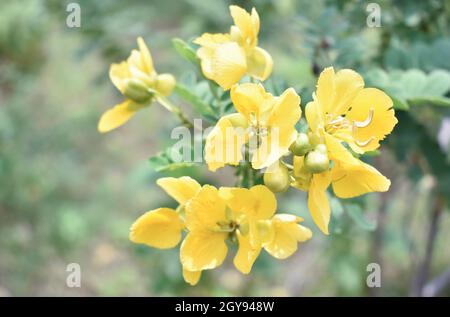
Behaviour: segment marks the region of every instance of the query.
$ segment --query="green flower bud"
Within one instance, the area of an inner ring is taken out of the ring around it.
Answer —
[[[144,103],[150,100],[153,95],[150,91],[149,93],[148,87],[141,81],[137,79],[133,78],[129,79],[125,79],[125,87],[124,92],[123,94],[130,99],[138,103]]]
[[[268,168],[264,175],[263,180],[264,178],[264,183],[271,191],[276,193],[278,192],[282,192],[286,191],[289,187],[290,183],[290,177],[289,172],[286,166],[282,162],[278,162]]]
[[[308,191],[310,184],[312,176],[312,173],[308,170],[307,169],[304,162],[305,162],[305,156],[295,156],[294,159],[294,163],[293,176],[295,181],[291,184],[292,186],[296,188],[304,191]]]
[[[329,159],[327,154],[326,153],[326,147],[325,149],[325,153],[323,153],[323,148],[319,148],[318,150],[316,146],[316,149],[310,152],[306,155],[305,160],[305,168],[312,173],[320,173],[325,171],[329,169]]]
[[[312,148],[309,139],[308,135],[305,133],[299,133],[296,139],[291,145],[289,149],[294,155],[298,156],[302,156],[306,154]]]
[[[173,75],[169,74],[161,74],[157,77],[155,89],[161,94],[164,96],[166,96],[170,95],[174,88],[176,84],[176,81]]]
[[[327,148],[325,144],[318,144],[315,148],[315,150],[321,152],[319,153],[327,154]]]

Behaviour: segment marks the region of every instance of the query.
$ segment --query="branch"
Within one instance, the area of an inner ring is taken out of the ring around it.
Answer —
[[[446,286],[450,285],[450,266],[446,271],[426,284],[422,292],[422,296],[429,297],[433,297],[439,295],[440,292],[444,290]]]
[[[386,213],[388,197],[387,193],[380,194],[381,202],[378,209],[377,216],[377,227],[373,235],[371,255],[372,261],[379,264],[383,269],[383,243],[385,232],[386,217]],[[380,288],[374,287],[368,289],[370,297],[376,297],[380,296]]]
[[[434,204],[431,216],[430,225],[427,237],[427,241],[424,259],[423,260],[412,283],[411,287],[410,296],[423,296],[423,290],[428,277],[432,259],[433,252],[435,241],[439,227],[438,227],[440,218],[442,213],[444,202],[443,198],[439,193],[435,197]]]

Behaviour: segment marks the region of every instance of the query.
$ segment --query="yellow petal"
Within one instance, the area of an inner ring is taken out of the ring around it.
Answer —
[[[335,80],[334,82],[335,75],[333,67],[328,67],[323,70],[319,76],[317,84],[317,88],[315,94],[318,104],[317,102],[316,106],[320,108],[314,110],[315,114],[317,111],[322,117],[326,112],[330,112],[332,106],[335,88]]]
[[[297,132],[294,126],[285,126],[283,127],[270,127],[266,136],[261,137],[260,144],[255,152],[252,157],[252,167],[255,169],[260,169],[269,167],[273,164],[283,156],[289,152],[289,147],[295,140],[297,136]],[[251,147],[255,146],[250,142]]]
[[[250,188],[250,191],[253,195],[256,203],[255,206],[253,217],[255,219],[261,220],[268,219],[275,213],[277,206],[277,202],[275,196],[266,186],[262,185],[257,185]]]
[[[225,43],[230,41],[230,35],[228,34],[216,33],[217,34],[205,33],[199,37],[194,40],[193,43],[210,48],[214,47],[217,44]]]
[[[390,181],[377,170],[373,167],[365,163],[358,160],[358,164],[349,164],[336,160],[332,172],[332,184],[333,190],[337,197],[344,198],[351,198],[371,192],[384,192],[388,190],[390,186]]]
[[[370,192],[383,192],[388,190],[390,186],[390,181],[380,173],[376,169],[354,157],[340,142],[337,138],[327,134],[325,134],[325,139],[329,157],[333,160],[334,164],[331,175],[333,190],[336,195],[341,198],[349,198],[361,195]]]
[[[271,94],[266,92],[264,88],[261,84],[247,83],[242,84],[233,86],[230,93],[231,99],[233,103],[236,110],[250,121],[252,120],[252,115],[253,113],[258,121],[262,114],[269,110],[274,106],[275,102],[275,98]]]
[[[214,81],[226,90],[230,89],[232,85],[238,82],[246,72],[247,68],[245,52],[237,43],[233,42],[224,42],[226,43],[218,44],[212,47],[203,47],[199,49],[197,54],[201,61],[202,70],[205,77]]]
[[[214,171],[228,164],[237,166],[242,159],[242,147],[247,141],[247,134],[244,127],[235,127],[235,122],[240,121],[247,122],[240,114],[230,114],[232,115],[227,115],[221,118],[211,132],[207,135],[205,146],[205,160],[208,165],[209,170]]]
[[[308,193],[308,207],[310,211],[312,217],[315,223],[323,233],[328,235],[328,225],[330,220],[330,216],[331,212],[329,202],[327,196],[326,190],[329,185],[331,180],[330,176],[330,172],[324,172],[319,174],[314,174],[311,181]]]
[[[109,75],[112,82],[118,90],[122,93],[124,92],[125,86],[125,80],[131,77],[131,73],[129,71],[128,67],[128,63],[125,61],[118,64],[111,64],[109,72]]]
[[[106,111],[101,117],[98,124],[98,131],[102,133],[108,132],[126,123],[135,113],[139,109],[144,106],[136,104],[129,100],[125,100],[125,101],[121,103]]]
[[[180,259],[184,268],[189,271],[199,271],[213,269],[221,265],[226,257],[227,251],[227,247],[225,241],[227,237],[227,233],[217,233],[205,231],[199,231],[195,232],[190,232],[183,241],[180,251]]]
[[[348,110],[352,101],[356,96],[364,87],[364,81],[362,77],[356,72],[352,70],[348,69],[342,69],[336,73],[335,78],[335,93],[333,103],[330,109],[330,113],[334,114],[336,116],[343,114]]]
[[[273,66],[273,60],[271,56],[268,52],[263,49],[259,47],[255,47],[247,58],[248,74],[257,79],[261,81],[265,80],[269,77],[272,72]]]
[[[259,220],[270,219],[276,210],[277,204],[275,196],[265,185],[256,185],[249,189],[241,188],[221,187],[219,190],[219,195],[225,200],[228,207],[237,214],[239,213],[243,213],[254,220]]]
[[[178,214],[175,210],[168,208],[159,208],[154,210],[153,210],[146,213],[137,219],[131,227],[129,237],[132,242],[137,243],[146,244],[152,247],[163,249],[173,248],[178,244],[181,239],[181,232],[184,226]]]
[[[253,31],[255,35],[255,37],[257,37],[259,33],[260,27],[260,21],[259,16],[255,8],[253,6],[251,13],[251,17],[253,29]],[[255,44],[256,46],[256,43]]]
[[[342,145],[341,141],[332,135],[325,133],[324,135],[328,153],[329,158],[333,160],[334,161],[340,161],[355,165],[358,164],[358,160]]]
[[[234,21],[234,23],[240,31],[245,44],[250,46],[254,46],[257,42],[257,38],[259,30],[259,17],[255,9],[252,10],[252,15],[251,15],[243,9],[237,6],[233,5],[229,7],[231,15]]]
[[[183,269],[183,276],[184,280],[192,286],[195,286],[198,282],[200,280],[202,271],[189,271],[184,268]]]
[[[146,67],[143,59],[140,52],[139,51],[135,49],[131,51],[130,55],[127,60],[128,66],[128,68],[130,72],[133,77],[144,77],[150,74],[146,73]]]
[[[154,68],[152,58],[149,50],[142,37],[138,37],[137,41],[139,49],[142,62],[143,69],[145,73],[150,74],[154,73]]]
[[[321,111],[321,108],[319,102],[315,101],[310,101],[312,102],[308,102],[305,108],[305,116],[309,126],[313,133],[320,133],[320,130],[323,130],[324,124],[324,117]]]
[[[311,230],[298,224],[302,219],[293,215],[285,214],[278,214],[273,217],[272,224],[274,231],[274,235],[272,240],[264,245],[265,250],[274,257],[278,259],[284,259],[292,255],[297,249],[299,242],[303,242],[310,239],[312,236]]]
[[[170,196],[176,200],[180,205],[184,205],[200,190],[201,186],[197,181],[192,178],[187,176],[182,177],[178,178],[169,177],[163,178],[158,179],[156,183]]]
[[[221,33],[215,34],[205,33],[196,39],[192,42],[201,46],[197,51],[197,55],[201,61],[202,70],[204,74],[207,78],[211,78],[214,76],[212,68],[212,63],[214,55],[215,49],[218,44],[222,44],[230,41],[230,34],[219,34]]]
[[[261,144],[255,153],[252,158],[252,167],[256,169],[264,168],[272,165],[284,155],[288,153],[290,145],[295,141],[297,134],[295,127],[296,124],[301,117],[300,98],[293,88],[289,88],[279,97],[277,97],[266,122],[268,129],[266,137],[261,137]]]
[[[277,99],[276,97],[276,102],[271,111],[267,120],[267,125],[273,127],[293,127],[300,120],[302,112],[300,107],[301,99],[300,97],[293,88],[287,88]]]
[[[255,208],[256,204],[255,197],[251,191],[247,188],[225,187],[221,187],[219,190],[219,194],[233,213],[234,217],[241,213],[248,215],[252,215],[252,216],[256,213]]]
[[[246,274],[250,273],[251,269],[253,265],[260,253],[262,247],[252,247],[249,239],[249,235],[243,235],[237,230],[237,237],[239,246],[233,262],[235,266],[241,273]]]
[[[218,223],[226,220],[225,206],[225,202],[219,195],[218,191],[215,187],[208,185],[204,185],[197,193],[186,205],[186,225],[190,231],[199,230],[215,230],[219,228]]]
[[[390,97],[380,90],[375,88],[365,88],[354,98],[350,106],[351,108],[345,117],[353,122],[357,121],[360,127],[355,127],[353,131],[353,137],[356,141],[356,145],[360,147],[363,151],[371,151],[377,149],[379,146],[379,142],[384,139],[386,135],[390,134],[394,127],[398,121],[395,116],[395,111],[392,109],[393,103]]]
[[[353,70],[344,69],[334,73],[334,68],[330,67],[324,70],[319,77],[316,92],[317,101],[319,102],[322,115],[326,113],[331,114],[333,118],[343,114],[349,109],[351,101],[352,101],[364,86],[364,82],[361,76]]]

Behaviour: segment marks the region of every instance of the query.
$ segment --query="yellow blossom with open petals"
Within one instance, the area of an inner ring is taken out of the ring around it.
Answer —
[[[373,167],[354,157],[343,143],[347,144],[356,153],[362,153],[377,149],[381,140],[392,131],[397,121],[393,108],[393,101],[382,91],[375,88],[364,88],[364,82],[361,76],[353,70],[345,69],[335,73],[332,67],[325,69],[320,75],[313,101],[307,104],[305,112],[306,118],[310,128],[310,137],[314,146],[320,147],[327,162],[324,166],[328,166],[328,159],[333,162],[332,168],[326,168],[321,172],[308,172],[307,166],[307,160],[313,160],[308,155],[294,158],[294,175],[295,181],[292,185],[297,188],[308,191],[308,205],[313,219],[323,233],[328,234],[328,227],[331,212],[326,190],[331,183],[336,197],[345,198],[350,198],[370,192],[383,192],[389,189],[390,181]],[[319,157],[322,153],[313,153]]]
[[[111,64],[109,74],[111,80],[115,86],[126,98],[123,102],[106,111],[101,117],[98,124],[98,130],[103,133],[110,131],[124,124],[139,110],[149,106],[154,98],[159,96],[166,96],[170,94],[175,86],[175,78],[170,74],[157,74],[154,68],[152,58],[150,52],[143,39],[140,36],[137,40],[139,50],[133,50],[127,60],[117,64]]]
[[[194,179],[184,176],[185,177],[175,178],[170,177],[158,179],[157,184],[181,205],[176,209],[166,208],[157,208],[146,213],[137,219],[131,227],[129,237],[132,242],[142,244],[161,249],[167,249],[175,247],[181,241],[183,228],[185,230],[185,222],[182,214],[188,201],[197,194],[201,187]],[[183,268],[183,275],[187,283],[195,285],[200,278],[201,272],[191,272]]]
[[[266,92],[261,84],[246,83],[233,86],[231,90],[231,99],[238,113],[225,116],[221,118],[206,139],[205,150],[205,159],[210,170],[214,171],[228,164],[238,165],[242,157],[242,146],[248,143],[252,157],[252,168],[257,169],[266,168],[274,163],[281,157],[289,152],[289,147],[296,138],[297,134],[295,127],[301,116],[300,98],[293,88],[286,89],[278,98]]]
[[[297,250],[297,246],[299,242],[304,242],[312,237],[312,233],[309,229],[298,224],[302,219],[293,215],[287,214],[275,214],[277,207],[277,202],[274,194],[266,186],[260,185],[256,185],[249,189],[239,188],[221,188],[220,192],[238,223],[237,237],[239,248],[234,260],[234,264],[238,270],[245,274],[249,273],[253,264],[263,248],[270,254],[276,258],[280,259],[284,259],[290,256]]]
[[[130,231],[130,240],[136,243],[144,244],[161,249],[166,249],[176,247],[182,238],[182,231],[188,231],[180,247],[180,259],[184,280],[191,285],[197,284],[201,277],[202,271],[214,269],[222,264],[228,252],[227,240],[238,244],[238,250],[234,258],[234,264],[237,269],[244,274],[248,274],[263,248],[275,258],[283,259],[293,254],[297,249],[298,242],[303,242],[311,238],[312,234],[310,230],[298,224],[302,219],[294,215],[282,214],[276,214],[277,204],[275,196],[265,185],[257,185],[249,188],[222,187],[218,189],[210,185],[200,186],[196,181],[189,177],[173,178],[169,177],[160,179],[156,183],[180,204],[177,209],[165,208],[160,208],[149,211],[136,220]]]
[[[260,27],[259,15],[253,7],[251,14],[237,6],[233,5],[229,8],[232,17],[234,21],[234,25],[230,28],[230,32],[225,34],[214,34],[206,33],[193,41],[202,47],[197,50],[197,55],[201,61],[201,66],[204,76],[214,81],[226,90],[230,89],[232,85],[238,82],[243,76],[247,74],[259,80],[264,81],[270,76],[273,66],[273,61],[268,52],[258,46],[258,35]]]

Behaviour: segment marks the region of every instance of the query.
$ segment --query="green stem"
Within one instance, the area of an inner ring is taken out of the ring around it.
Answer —
[[[157,96],[156,98],[159,103],[165,108],[177,116],[183,125],[190,129],[194,127],[192,123],[184,114],[180,108],[176,106],[172,103],[166,98],[162,96]]]
[[[215,86],[214,88],[214,83],[212,81],[208,80],[208,82],[209,88],[211,92],[217,103],[217,107],[220,111],[220,116],[224,115],[223,114],[222,102],[221,101],[218,94],[217,95],[217,90]]]

